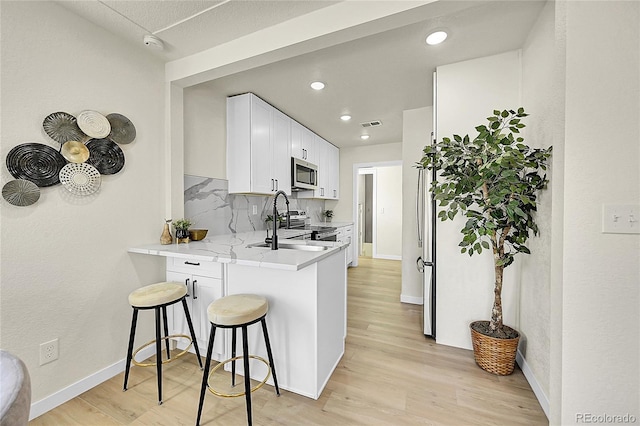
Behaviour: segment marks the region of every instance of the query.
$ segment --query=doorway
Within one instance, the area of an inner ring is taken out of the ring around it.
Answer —
[[[353,217],[356,233],[355,241],[357,245],[356,252],[359,257],[400,260],[402,247],[402,162],[398,161],[354,164],[353,174],[354,194]]]

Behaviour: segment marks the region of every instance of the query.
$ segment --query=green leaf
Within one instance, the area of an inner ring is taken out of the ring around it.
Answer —
[[[484,249],[489,249],[490,247],[489,243],[486,241],[482,241],[482,247],[486,248]]]

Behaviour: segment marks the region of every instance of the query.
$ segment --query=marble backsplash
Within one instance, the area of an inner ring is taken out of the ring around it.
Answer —
[[[184,216],[193,222],[192,228],[209,229],[208,236],[221,235],[253,231],[266,229],[265,218],[272,214],[273,204],[273,196],[234,194],[228,194],[228,180],[188,175],[184,175]],[[291,210],[305,210],[312,221],[322,221],[322,213],[324,206],[324,200],[297,199],[294,194],[289,198]],[[278,212],[286,212],[286,205],[283,197],[278,198]],[[253,214],[255,205],[256,214]]]

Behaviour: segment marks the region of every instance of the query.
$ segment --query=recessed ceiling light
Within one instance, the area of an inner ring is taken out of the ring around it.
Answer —
[[[363,140],[365,140],[369,139],[370,136],[365,134],[364,134],[359,137]]]
[[[352,117],[350,115],[344,114],[346,115],[343,115],[339,118],[343,121],[349,121]]]
[[[310,86],[311,86],[312,89],[317,90],[322,90],[325,86],[326,85],[322,82],[318,81],[314,82],[312,82]]]
[[[426,43],[430,45],[436,45],[441,43],[446,40],[446,39],[448,35],[445,31],[436,31],[428,35],[426,39]]]

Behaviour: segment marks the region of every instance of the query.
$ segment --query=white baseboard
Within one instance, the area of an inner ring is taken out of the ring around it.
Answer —
[[[544,412],[549,420],[549,401],[547,396],[544,392],[527,363],[519,349],[516,354],[516,361],[520,367],[523,372],[525,377],[530,385]]]
[[[80,380],[40,400],[31,404],[29,420],[32,420],[85,392],[124,371],[126,359],[123,359]],[[135,359],[145,359],[155,354],[155,346],[149,346],[138,353]]]
[[[402,303],[406,303],[418,305],[423,305],[424,302],[422,297],[410,296],[402,295],[401,293],[401,301]]]

